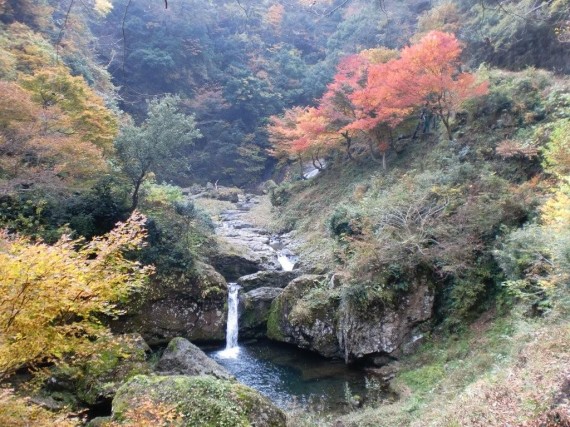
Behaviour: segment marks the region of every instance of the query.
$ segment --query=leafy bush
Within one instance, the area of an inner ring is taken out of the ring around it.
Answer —
[[[52,246],[40,242],[32,243],[24,237],[10,237],[6,234],[0,235],[0,323],[3,333],[0,339],[0,378],[10,375],[18,368],[43,361],[57,361],[69,355],[81,356],[89,353],[95,338],[106,335],[108,331],[97,318],[98,314],[113,315],[117,313],[116,304],[125,301],[135,291],[143,286],[152,269],[126,259],[123,254],[124,250],[137,248],[142,242],[144,217],[135,212],[126,223],[120,224],[110,233],[87,244],[79,240],[73,240],[63,237]]]

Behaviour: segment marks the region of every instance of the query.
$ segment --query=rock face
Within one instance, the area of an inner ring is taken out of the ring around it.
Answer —
[[[348,304],[343,304],[340,311],[337,334],[338,340],[343,350],[345,361],[349,362],[367,357],[378,357],[383,355],[394,357],[401,355],[410,344],[418,340],[419,336],[415,330],[416,326],[430,319],[432,314],[434,299],[433,293],[427,284],[420,283],[409,293],[401,299],[395,308],[387,308],[379,307],[375,310],[370,310],[364,313],[354,309]]]
[[[315,351],[326,357],[342,357],[347,363],[365,359],[381,366],[408,351],[421,336],[416,327],[431,318],[434,300],[433,293],[427,284],[419,283],[406,295],[401,297],[392,308],[379,303],[363,311],[343,300],[332,280],[328,285],[324,281],[324,276],[306,275],[292,281],[272,303],[267,325],[269,338]]]
[[[225,337],[226,317],[227,284],[224,278],[209,265],[198,263],[196,267],[196,274],[189,278],[182,278],[176,283],[154,283],[152,293],[134,316],[121,319],[113,325],[115,330],[138,331],[150,345],[165,344],[175,337],[183,336],[195,342],[223,341]]]
[[[264,268],[264,264],[267,260],[267,258],[262,258],[247,248],[243,248],[237,249],[233,246],[232,250],[236,253],[219,253],[211,257],[210,261],[215,268],[230,282],[234,282],[240,277],[254,273]]]
[[[274,271],[261,271],[248,275],[240,277],[237,282],[245,292],[262,287],[283,288],[299,275],[299,272],[295,271],[287,271],[278,270]]]
[[[218,427],[231,426],[286,427],[286,415],[271,403],[268,399],[252,389],[233,381],[222,380],[207,376],[136,376],[119,389],[113,401],[113,420],[119,424],[142,425],[148,413],[166,410],[173,420],[172,425],[187,427]]]
[[[304,275],[292,281],[274,301],[271,307],[267,325],[267,334],[270,339],[293,344],[319,353],[326,357],[342,357],[343,353],[338,341],[336,327],[336,312],[338,308],[338,299],[330,298],[325,276],[315,275]]]
[[[156,366],[156,370],[161,373],[170,374],[181,374],[194,376],[197,375],[210,375],[220,379],[230,379],[234,378],[225,369],[210,358],[200,349],[184,338],[178,337],[170,341],[161,358]]]
[[[239,316],[239,336],[245,338],[258,338],[265,337],[267,332],[267,322],[272,302],[276,298],[284,291],[280,288],[262,287],[250,291],[244,294],[240,297]]]

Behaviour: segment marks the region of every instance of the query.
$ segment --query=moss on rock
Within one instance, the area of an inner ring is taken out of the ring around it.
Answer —
[[[174,425],[193,427],[241,427],[254,426],[281,427],[286,425],[286,415],[266,398],[254,390],[234,381],[219,380],[209,376],[144,376],[140,375],[133,378],[119,389],[113,401],[113,421],[119,424],[128,424],[141,419],[141,411],[152,412],[152,408],[170,408],[171,416],[178,421]]]

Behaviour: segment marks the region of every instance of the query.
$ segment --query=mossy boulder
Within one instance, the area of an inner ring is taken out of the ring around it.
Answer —
[[[261,394],[250,388],[234,381],[221,380],[208,376],[136,376],[121,387],[113,401],[113,421],[119,424],[131,425],[157,419],[156,413],[164,413],[170,417],[171,425],[186,427],[283,427],[287,424],[285,414]]]
[[[187,277],[181,277],[175,280],[165,281],[157,280],[152,286],[152,291],[138,309],[129,311],[137,313],[114,322],[113,326],[116,331],[136,331],[142,334],[146,341],[151,345],[167,344],[173,338],[183,336],[194,342],[208,342],[221,341],[225,339],[226,318],[227,284],[224,278],[210,265],[197,262],[194,271]]]
[[[158,372],[170,374],[199,375],[211,375],[217,378],[226,379],[233,379],[227,370],[210,358],[200,349],[189,341],[181,337],[177,337],[170,341],[161,358],[155,367]]]
[[[265,337],[267,332],[267,322],[272,302],[276,298],[283,292],[282,288],[262,287],[250,291],[240,296],[239,319],[239,335],[243,338],[256,338]]]
[[[339,305],[339,296],[337,291],[329,288],[325,275],[304,275],[292,281],[272,303],[267,322],[267,336],[271,339],[278,341],[294,344],[299,347],[315,351],[326,357],[341,357],[343,354],[340,348],[336,332],[337,328],[337,320],[336,315]]]
[[[338,314],[337,332],[338,340],[344,352],[345,362],[350,362],[365,359],[372,361],[375,365],[382,365],[402,355],[413,351],[414,344],[423,338],[420,326],[432,317],[434,301],[434,292],[425,280],[419,280],[406,294],[401,296],[395,304],[390,305],[379,303],[372,304],[364,311],[345,300],[341,305]]]

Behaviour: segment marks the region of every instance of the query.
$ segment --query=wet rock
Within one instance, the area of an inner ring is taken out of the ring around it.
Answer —
[[[262,287],[279,288],[283,288],[299,275],[300,272],[292,271],[275,270],[277,271],[261,271],[248,275],[240,277],[237,282],[245,292]]]
[[[272,303],[267,324],[268,337],[274,340],[294,344],[299,347],[315,351],[326,357],[339,357],[343,355],[336,333],[336,326],[337,322],[335,314],[339,305],[339,301],[333,293],[329,292],[325,276],[317,275],[303,275],[289,283],[278,297]]]
[[[341,305],[338,327],[338,340],[343,349],[345,361],[349,362],[361,359],[371,355],[385,354],[391,357],[397,357],[402,354],[404,345],[412,339],[414,328],[431,317],[434,299],[433,293],[427,283],[419,283],[411,292],[400,298],[399,302],[392,307],[381,304],[364,312],[346,302]]]
[[[195,342],[223,341],[225,337],[226,317],[227,284],[224,278],[210,265],[198,263],[192,277],[181,277],[179,281],[173,282],[164,282],[157,279],[152,285],[152,292],[135,314],[125,317],[113,322],[113,330],[118,331],[138,331],[150,345],[165,344],[175,337],[183,336]]]
[[[247,250],[244,250],[241,254],[221,253],[216,254],[210,258],[210,261],[215,268],[230,282],[236,281],[239,277],[251,274],[263,269],[263,260]]]
[[[219,426],[235,426],[248,425],[260,427],[286,427],[286,415],[261,394],[250,388],[234,381],[221,380],[208,376],[136,376],[120,388],[113,401],[113,420],[119,424],[133,425],[139,423],[144,413],[137,413],[140,407],[145,411],[152,411],[152,407],[173,408],[168,414],[177,421],[172,423],[182,427]]]
[[[203,351],[186,339],[181,337],[177,337],[170,341],[156,367],[157,372],[169,374],[200,375],[210,375],[222,379],[232,379],[233,377],[220,365],[206,355]]]
[[[256,338],[265,337],[267,332],[267,322],[272,302],[276,298],[283,292],[283,289],[271,287],[261,287],[250,291],[240,296],[239,325],[239,334],[241,338]]]

